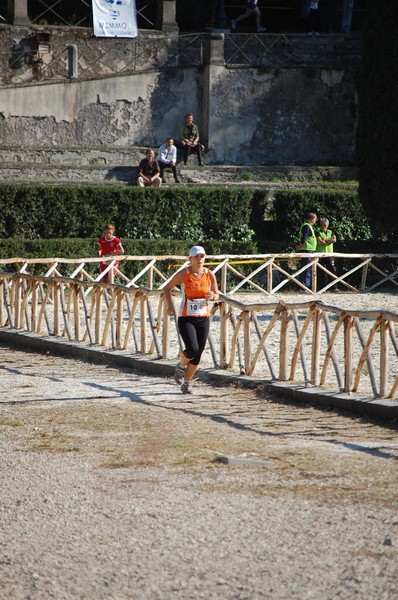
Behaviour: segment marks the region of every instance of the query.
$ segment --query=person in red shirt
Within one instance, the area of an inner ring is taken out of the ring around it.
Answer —
[[[189,252],[190,265],[177,271],[168,282],[164,289],[168,316],[175,316],[171,293],[175,286],[181,286],[182,298],[178,320],[178,329],[186,347],[175,370],[174,378],[181,387],[181,391],[185,394],[193,394],[192,379],[197,369],[208,338],[210,322],[210,302],[219,300],[219,292],[215,274],[209,269],[204,266],[206,253],[202,246],[193,246]]]
[[[101,257],[110,257],[125,253],[120,239],[114,235],[115,233],[115,227],[111,222],[104,227],[104,235],[99,238],[97,244],[97,255]],[[102,273],[106,269],[109,264],[109,260],[108,262],[101,262],[99,266],[99,272]],[[102,282],[109,282],[109,270],[101,279]],[[113,271],[113,276],[115,276],[117,267],[120,263],[116,262]]]

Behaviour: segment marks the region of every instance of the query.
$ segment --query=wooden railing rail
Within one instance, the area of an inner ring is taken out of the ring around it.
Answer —
[[[223,368],[245,375],[306,385],[322,386],[331,391],[361,394],[369,398],[379,397],[393,399],[398,395],[398,314],[385,311],[344,310],[312,299],[298,303],[277,302],[249,304],[222,293],[220,300],[212,306],[212,324],[208,350],[202,363],[205,368]],[[176,360],[181,344],[174,319],[167,316],[163,290],[89,281],[57,276],[36,276],[25,273],[0,273],[0,328],[8,328],[62,338],[74,343],[96,345],[110,350],[123,350],[135,355]],[[181,295],[175,290],[173,302]]]
[[[304,257],[308,258],[308,254],[292,253],[241,255],[216,255],[208,256],[208,266],[218,274],[221,292],[232,295],[239,291],[255,291],[267,295],[298,290],[307,291],[313,294],[322,294],[330,291],[331,287],[339,286],[342,291],[357,293],[372,291],[386,285],[396,289],[398,285],[398,254],[355,254],[337,253],[331,254],[335,259],[338,276],[331,273],[320,261],[325,255],[321,253],[310,254],[311,262],[307,267],[300,267],[300,259]],[[80,258],[76,259],[56,258],[39,258],[27,259],[18,258],[0,259],[0,269],[10,269],[14,272],[74,278],[98,283],[105,274],[113,281],[115,259],[109,261],[106,273],[99,274],[98,269],[99,258]],[[135,256],[125,255],[117,258],[120,264],[116,271],[116,277],[128,287],[147,287],[151,289],[162,289],[177,267],[186,264],[186,257],[173,255],[161,256]],[[312,270],[312,286],[310,291],[304,287],[300,277],[307,268]],[[319,285],[319,272],[326,273],[330,278],[330,282],[323,287]],[[129,276],[125,274],[133,271],[135,275]]]

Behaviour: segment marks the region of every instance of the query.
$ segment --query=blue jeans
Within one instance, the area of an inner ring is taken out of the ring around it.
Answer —
[[[301,274],[301,281],[307,288],[311,289],[312,273],[312,269],[313,268],[309,267]],[[304,257],[306,258],[302,258],[300,262],[300,266],[303,267],[311,262],[310,258]],[[313,254],[313,251],[306,251],[300,250],[300,252],[305,252],[309,254]]]

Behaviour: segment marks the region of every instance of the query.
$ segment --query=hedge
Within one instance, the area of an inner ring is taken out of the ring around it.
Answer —
[[[376,252],[377,241],[371,241],[371,233],[368,221],[361,204],[357,191],[348,190],[310,189],[300,189],[296,190],[276,190],[272,212],[273,219],[278,228],[277,236],[286,241],[286,250],[294,251],[294,246],[297,241],[300,228],[305,219],[305,215],[309,212],[315,212],[318,216],[318,220],[323,217],[329,219],[331,229],[336,235],[338,242],[335,246],[335,251],[346,252],[357,252],[356,248],[367,246],[367,252]]]
[[[36,258],[40,257],[57,258],[61,257],[68,258],[86,258],[96,256],[97,238],[75,238],[39,240],[24,240],[20,238],[11,238],[6,240],[0,240],[0,258]],[[169,240],[165,239],[145,240],[126,239],[121,238],[126,255],[135,255],[139,256],[152,255],[179,255],[186,256],[191,245],[197,244],[197,240]],[[253,241],[226,242],[219,240],[201,240],[208,254],[254,254],[258,252],[256,245]]]
[[[252,191],[244,189],[190,187],[178,188],[143,189],[138,187],[54,186],[0,185],[0,237],[20,237],[26,239],[43,238],[92,237],[100,235],[106,222],[115,222],[119,237],[137,239],[195,239],[250,240],[253,235],[250,225]]]
[[[339,251],[354,251],[355,244],[367,247],[369,252],[392,251],[387,249],[380,250],[380,240],[371,240],[370,229],[356,190],[334,190],[329,188],[276,190],[270,200],[270,189],[251,187],[187,187],[151,189],[131,187],[0,185],[0,233],[2,239],[8,238],[6,244],[0,246],[1,257],[32,255],[28,245],[18,246],[23,241],[35,240],[36,245],[32,249],[36,256],[65,256],[68,251],[78,257],[91,256],[95,251],[95,243],[107,222],[115,222],[117,235],[123,239],[128,254],[184,254],[191,243],[207,244],[208,253],[273,253],[293,250],[300,226],[309,210],[316,211],[319,217],[325,216],[329,218],[332,230],[337,234]]]

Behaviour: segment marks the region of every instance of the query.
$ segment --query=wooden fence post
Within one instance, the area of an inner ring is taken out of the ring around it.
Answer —
[[[316,293],[317,287],[317,267],[318,259],[314,259],[311,264],[311,290],[315,293]]]
[[[281,315],[280,345],[279,354],[279,379],[282,381],[286,381],[288,378],[288,359],[289,337],[289,333],[290,311],[285,307],[282,308]]]
[[[225,264],[223,264],[221,271],[221,292],[224,294],[226,294],[227,286],[227,271],[228,267],[226,262]]]
[[[14,303],[11,304],[11,309],[13,309],[14,315],[14,325],[17,330],[21,327],[20,320],[20,308],[21,302],[20,293],[21,283],[19,277],[14,277],[12,286]]]
[[[244,366],[245,374],[249,373],[251,358],[251,314],[249,311],[245,311],[244,314]]]
[[[147,334],[146,323],[147,315],[146,306],[147,296],[144,292],[140,296],[140,344],[141,354],[144,355],[146,354],[147,340]]]
[[[76,341],[80,341],[80,301],[78,293],[79,293],[78,286],[73,284],[70,289],[70,293],[73,294],[73,300],[74,322],[74,332]]]
[[[320,356],[321,324],[322,311],[316,308],[314,312],[313,319],[313,331],[312,342],[311,365],[311,383],[316,386],[318,386],[320,382]]]
[[[274,262],[275,261],[271,260],[266,268],[267,278],[267,292],[272,295],[273,283],[273,266]]]
[[[230,310],[228,306],[225,302],[221,302],[220,307],[220,364],[221,368],[225,368],[228,363],[228,327]]]
[[[118,290],[117,294],[116,303],[116,335],[115,339],[116,345],[116,349],[121,349],[122,345],[122,335],[123,313],[123,306],[124,294],[122,290]]]
[[[31,295],[31,331],[34,332],[36,331],[37,320],[38,298],[38,282],[33,280],[31,289],[32,290]]]
[[[389,364],[389,357],[388,336],[389,330],[388,323],[384,318],[380,324],[380,397],[384,399],[387,395],[388,374]]]
[[[162,321],[163,326],[162,345],[162,358],[165,359],[168,357],[169,347],[170,323],[170,318],[167,313],[167,303],[165,300],[164,293],[160,296],[159,302],[162,308],[162,314],[163,312]]]
[[[55,283],[53,287],[53,304],[54,308],[53,331],[53,335],[58,336],[60,331],[60,322],[59,318],[60,304],[60,292],[59,283]]]
[[[95,293],[95,344],[99,345],[101,341],[101,332],[102,310],[102,302],[103,298],[101,285],[100,287],[99,285]]]
[[[4,323],[4,301],[5,287],[4,280],[2,277],[0,280],[0,327],[3,327]]]
[[[352,338],[354,323],[354,318],[351,316],[346,316],[344,319],[344,391],[348,393],[351,392],[352,382],[352,352],[353,354]]]

